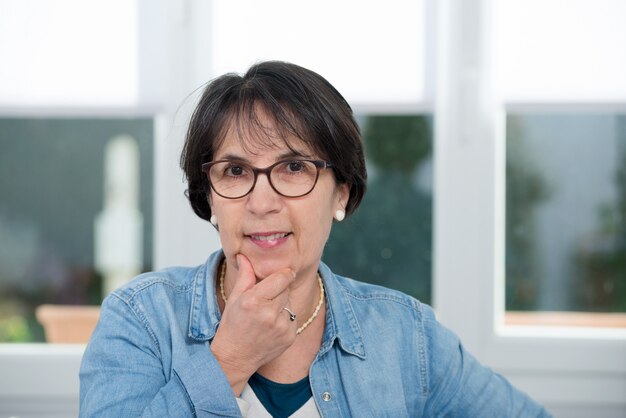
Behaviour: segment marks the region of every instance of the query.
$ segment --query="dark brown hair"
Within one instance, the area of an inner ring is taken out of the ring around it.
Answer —
[[[290,63],[273,61],[255,64],[242,76],[235,74],[226,74],[208,83],[192,116],[181,157],[181,166],[185,173],[188,183],[187,196],[195,213],[206,221],[211,217],[211,211],[208,201],[209,187],[208,180],[200,168],[203,163],[212,161],[214,153],[223,141],[229,129],[236,128],[243,146],[254,138],[253,144],[276,146],[276,140],[281,140],[291,148],[287,138],[298,138],[320,157],[331,163],[336,180],[340,184],[346,183],[351,187],[345,214],[351,214],[358,206],[365,192],[367,175],[360,132],[348,103],[332,85],[317,73]]]

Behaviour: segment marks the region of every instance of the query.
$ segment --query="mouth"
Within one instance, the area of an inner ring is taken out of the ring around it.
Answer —
[[[268,249],[269,248],[273,248],[278,246],[285,242],[292,233],[290,232],[267,232],[259,233],[261,232],[257,232],[250,234],[246,235],[253,243],[260,247]]]
[[[279,233],[257,233],[248,235],[251,239],[255,240],[264,241],[270,241],[277,240],[281,238],[283,238],[291,234],[292,233],[286,232],[281,232]]]

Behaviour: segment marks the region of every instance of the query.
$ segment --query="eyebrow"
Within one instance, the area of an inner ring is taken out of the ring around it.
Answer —
[[[294,151],[289,151],[278,155],[277,161],[292,158],[311,158],[311,155],[307,155],[303,153]],[[239,161],[249,163],[250,161],[246,158],[236,154],[229,153],[219,158],[221,160],[226,160]]]

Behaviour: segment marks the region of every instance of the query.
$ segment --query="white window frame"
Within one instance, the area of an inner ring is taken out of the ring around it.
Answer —
[[[434,291],[433,300],[440,320],[460,335],[463,342],[480,360],[506,376],[515,384],[546,405],[557,416],[583,417],[622,416],[626,413],[626,335],[624,330],[601,330],[561,328],[503,327],[504,302],[505,164],[505,116],[507,110],[525,108],[519,104],[507,108],[504,103],[498,103],[493,93],[490,48],[490,0],[439,1],[438,30],[438,73],[435,113],[435,148]],[[584,106],[606,111],[608,105]],[[531,107],[535,110],[556,109],[550,106]],[[624,109],[623,105],[612,105],[611,109]]]
[[[104,107],[100,106],[82,107],[25,107],[0,109],[0,116],[8,117],[154,117],[155,142],[154,187],[155,217],[160,216],[154,223],[156,241],[167,232],[166,228],[158,228],[177,216],[168,203],[182,195],[182,181],[180,187],[174,179],[180,179],[180,172],[172,169],[168,156],[177,145],[169,137],[177,133],[171,122],[178,111],[177,106],[194,87],[187,74],[181,74],[173,70],[182,71],[194,52],[190,47],[192,23],[191,1],[202,4],[200,0],[187,0],[179,2],[169,2],[165,0],[138,0],[138,11],[139,25],[138,42],[140,51],[151,50],[141,45],[151,44],[164,46],[165,53],[151,51],[139,55],[139,100],[136,106]],[[0,416],[18,416],[22,418],[34,418],[43,416],[54,418],[78,416],[79,372],[80,362],[85,349],[83,344],[36,344],[0,344],[0,368],[3,377],[0,381]],[[172,59],[182,58],[176,54],[182,55],[183,63],[169,65]],[[163,208],[158,207],[160,201],[167,202]],[[155,247],[155,258],[159,254]]]

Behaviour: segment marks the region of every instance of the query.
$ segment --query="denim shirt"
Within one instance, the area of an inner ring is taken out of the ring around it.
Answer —
[[[309,375],[313,397],[321,417],[547,417],[548,413],[526,395],[510,385],[504,378],[479,364],[462,346],[457,336],[437,322],[431,309],[413,298],[396,291],[355,281],[334,274],[321,262],[319,269],[326,291],[326,325],[321,347],[310,368]],[[221,314],[216,300],[215,285],[216,270],[224,254],[219,251],[210,256],[206,264],[193,268],[178,267],[141,275],[106,298],[102,305],[100,320],[85,351],[80,370],[80,417],[241,417],[240,409],[226,377],[210,349],[210,344],[219,325]]]

